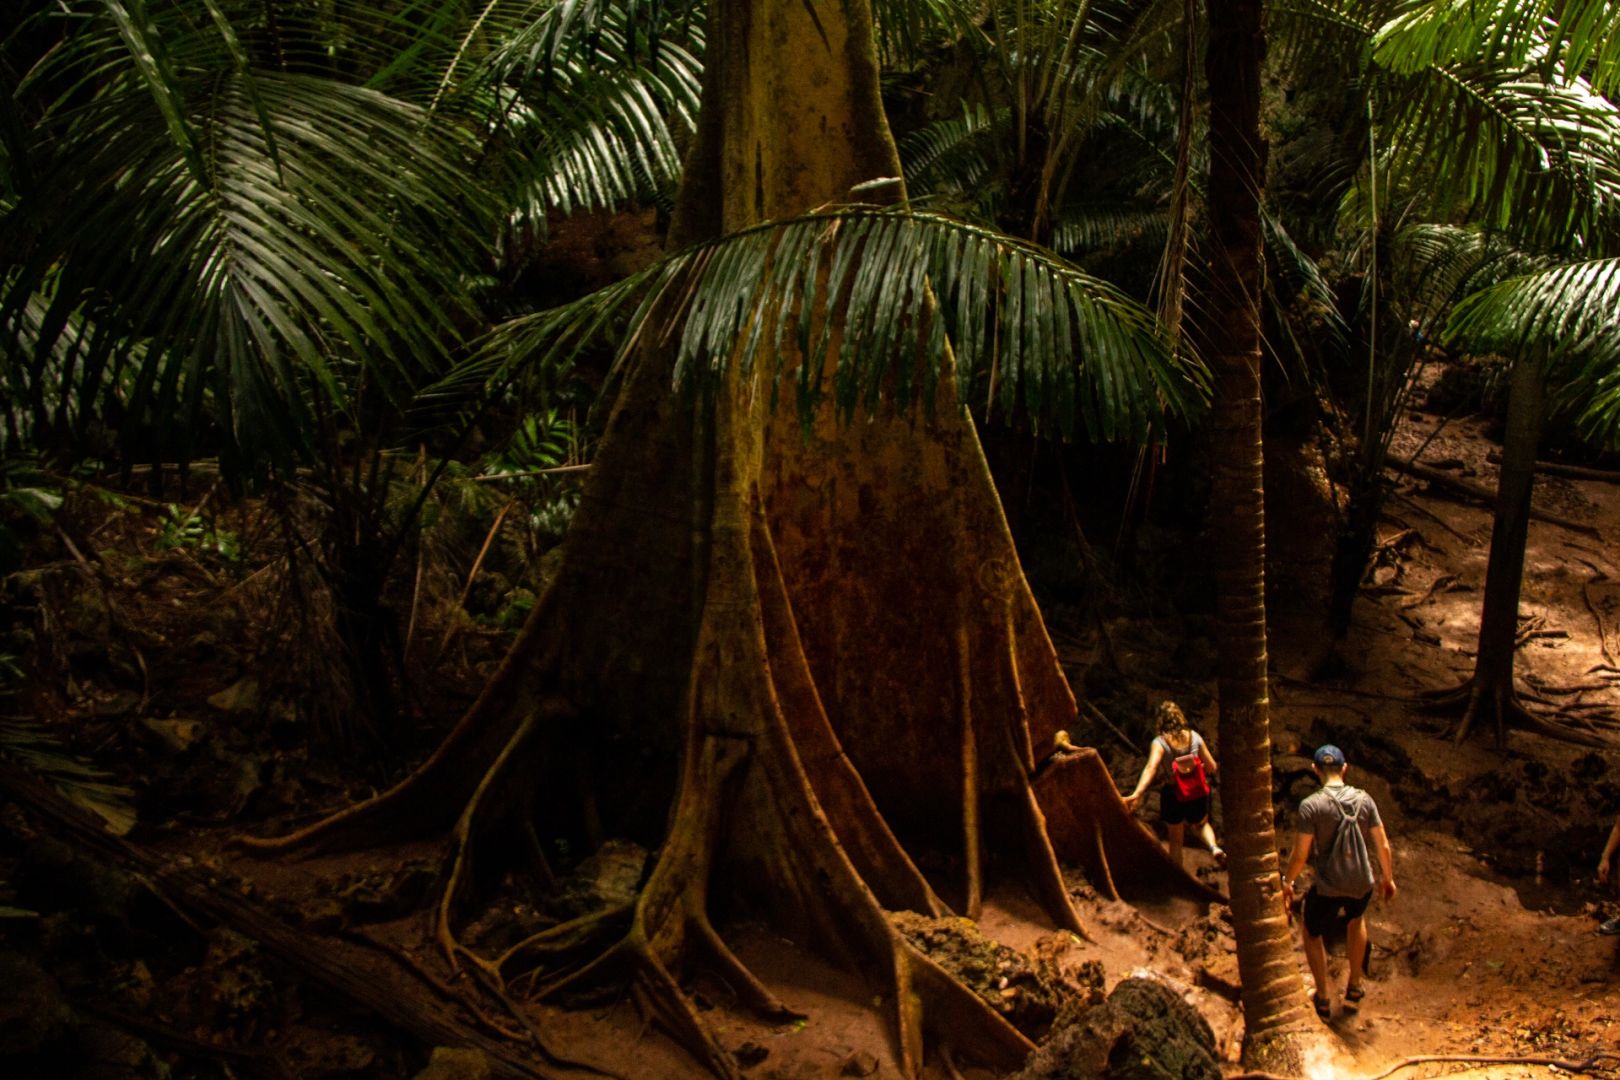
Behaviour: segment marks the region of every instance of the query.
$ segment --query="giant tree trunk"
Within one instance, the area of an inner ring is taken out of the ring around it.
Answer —
[[[1208,358],[1214,370],[1213,425],[1215,540],[1212,551],[1217,590],[1221,798],[1229,858],[1229,878],[1246,1026],[1245,1056],[1278,1071],[1295,1072],[1299,1063],[1289,1032],[1305,1023],[1304,993],[1280,892],[1272,800],[1264,574],[1264,526],[1260,366],[1260,281],[1263,255],[1259,207],[1267,151],[1259,131],[1260,79],[1264,47],[1260,0],[1209,0],[1210,36],[1205,60],[1211,99],[1209,212],[1215,257],[1206,333]]]
[[[897,1065],[908,1076],[922,1068],[925,1034],[993,1067],[1017,1067],[1031,1042],[896,933],[886,910],[974,914],[996,875],[1021,879],[1057,926],[1084,933],[1059,870],[1059,859],[1081,865],[1097,890],[1199,890],[1128,815],[1100,759],[1090,751],[1040,766],[1077,709],[1020,568],[971,422],[944,387],[933,410],[899,416],[882,407],[840,422],[828,408],[805,429],[791,409],[773,410],[769,386],[732,371],[693,405],[671,394],[672,347],[650,330],[606,432],[556,578],[489,688],[431,761],[396,789],[282,843],[381,839],[457,820],[457,858],[437,926],[445,949],[496,983],[527,975],[541,994],[609,973],[626,978],[652,1015],[721,1076],[736,1069],[677,986],[685,961],[698,955],[761,1014],[789,1012],[727,949],[710,916],[744,912],[867,975],[895,1020]],[[866,1],[713,0],[701,121],[672,227],[678,245],[849,199],[853,186],[900,172],[879,99],[869,11]],[[455,940],[456,897],[472,883],[472,853],[487,861],[496,822],[529,823],[538,811],[548,834],[634,835],[658,846],[636,903],[538,934],[495,958],[475,956]],[[584,810],[557,795],[567,774],[579,774]],[[783,314],[767,300],[758,307],[765,323]]]

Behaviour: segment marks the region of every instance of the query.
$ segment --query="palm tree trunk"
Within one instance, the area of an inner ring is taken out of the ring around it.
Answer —
[[[1526,550],[1535,463],[1544,412],[1544,375],[1540,356],[1522,358],[1514,367],[1510,380],[1507,423],[1481,618],[1477,657],[1469,706],[1455,736],[1459,742],[1467,735],[1472,720],[1483,707],[1495,713],[1495,736],[1498,747],[1504,744],[1507,715],[1514,707],[1513,673],[1516,649],[1518,609]]]
[[[1212,293],[1206,330],[1207,356],[1214,369],[1213,500],[1221,524],[1212,548],[1216,578],[1220,663],[1218,732],[1223,765],[1221,799],[1230,858],[1230,886],[1246,1027],[1245,1055],[1252,1063],[1282,1072],[1296,1071],[1299,1062],[1289,1032],[1305,1021],[1304,992],[1282,903],[1271,794],[1266,625],[1264,598],[1264,527],[1260,368],[1260,289],[1263,252],[1259,207],[1267,149],[1259,130],[1260,80],[1265,44],[1260,0],[1209,0],[1210,35],[1205,61],[1211,101],[1209,211],[1213,243]]]

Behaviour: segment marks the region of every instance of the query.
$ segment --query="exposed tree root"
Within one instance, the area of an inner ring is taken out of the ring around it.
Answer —
[[[505,1038],[494,1039],[466,1023],[459,1014],[460,1002],[437,1001],[401,988],[400,969],[382,953],[292,927],[236,888],[219,883],[211,874],[199,868],[177,866],[153,852],[108,833],[101,824],[45,784],[13,766],[0,762],[0,788],[19,804],[49,820],[52,834],[115,869],[128,873],[174,909],[224,925],[261,943],[266,953],[400,1029],[408,1031],[429,1045],[461,1045],[483,1050],[496,1076],[532,1080],[570,1070],[606,1075],[588,1065],[549,1052],[544,1043],[535,1038],[530,1056]],[[442,997],[436,987],[432,998]]]
[[[1520,695],[1511,688],[1492,687],[1471,676],[1456,686],[1426,692],[1420,695],[1423,706],[1432,711],[1457,711],[1461,716],[1448,733],[1455,743],[1462,744],[1478,725],[1492,724],[1496,747],[1505,746],[1506,730],[1511,727],[1572,744],[1602,748],[1615,746],[1618,740],[1601,736],[1591,723],[1565,716],[1555,720],[1538,715],[1523,704]]]
[[[1573,1060],[1542,1056],[1490,1055],[1423,1055],[1406,1058],[1367,1080],[1382,1080],[1402,1070],[1420,1065],[1446,1063],[1477,1065],[1508,1065],[1519,1064],[1545,1066],[1573,1073],[1586,1073],[1603,1066],[1605,1062],[1620,1061],[1620,1054],[1609,1052],[1598,1052],[1584,1059]]]
[[[1100,755],[1093,748],[1079,748],[1077,752],[1051,758],[1035,779],[1032,790],[1044,813],[1056,860],[1083,868],[1088,881],[1108,900],[1176,894],[1213,902],[1225,899],[1174,863],[1151,833],[1129,815]],[[1113,869],[1117,863],[1130,869],[1129,875],[1117,880]]]

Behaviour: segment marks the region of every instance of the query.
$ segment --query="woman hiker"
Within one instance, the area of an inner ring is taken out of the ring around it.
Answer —
[[[1133,792],[1124,798],[1127,808],[1133,812],[1141,802],[1147,789],[1156,779],[1160,784],[1160,818],[1167,827],[1169,855],[1178,865],[1182,864],[1184,835],[1187,825],[1194,826],[1219,867],[1225,865],[1225,853],[1218,845],[1209,819],[1210,793],[1208,778],[1217,773],[1217,765],[1202,737],[1190,727],[1182,711],[1174,702],[1164,701],[1157,707],[1155,715],[1158,734]]]

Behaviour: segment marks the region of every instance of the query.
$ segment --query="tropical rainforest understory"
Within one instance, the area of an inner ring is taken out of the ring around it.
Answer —
[[[1619,1075],[1620,952],[1592,930],[1619,910],[1592,870],[1620,800],[1614,472],[1618,272],[1606,255],[1620,183],[1619,34],[1604,6],[1342,4],[1302,13],[1250,1],[997,4],[757,1],[368,6],[340,14],[297,2],[32,3],[0,47],[3,405],[0,783],[0,1063],[22,1076],[1381,1076],[1394,1069]],[[1386,815],[1402,892],[1373,908],[1372,993],[1319,1024],[1277,875],[1318,742],[1337,742]],[[1126,804],[1160,700],[1177,699],[1215,750],[1221,861],[1191,849],[1182,867]]]

